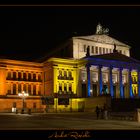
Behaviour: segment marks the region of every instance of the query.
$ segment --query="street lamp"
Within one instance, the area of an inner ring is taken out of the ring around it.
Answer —
[[[18,94],[18,96],[22,98],[23,104],[22,110],[22,114],[24,114],[24,104],[25,98],[29,96],[29,94],[24,92],[23,90],[23,92]]]

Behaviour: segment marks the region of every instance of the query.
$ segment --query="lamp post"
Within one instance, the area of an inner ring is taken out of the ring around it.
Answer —
[[[23,90],[23,92],[18,94],[18,96],[22,98],[23,105],[22,108],[22,114],[24,114],[24,104],[25,98],[29,96],[29,94],[24,92]]]

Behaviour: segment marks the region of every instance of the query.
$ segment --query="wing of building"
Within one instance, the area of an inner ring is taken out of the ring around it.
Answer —
[[[105,104],[111,105],[107,98],[140,98],[140,85],[139,87],[140,76],[139,72],[140,68],[140,61],[130,57],[130,46],[119,41],[111,37],[101,30],[99,25],[95,35],[73,37],[67,41],[61,46],[56,50],[55,50],[45,57],[45,60],[38,62],[33,62],[21,61],[6,59],[0,59],[0,112],[14,112],[16,108],[20,111],[24,109],[26,113],[29,108],[34,112],[43,112],[45,108],[48,112],[69,111],[90,111],[94,109],[97,104],[101,106]],[[28,93],[29,97],[25,97],[24,93]]]

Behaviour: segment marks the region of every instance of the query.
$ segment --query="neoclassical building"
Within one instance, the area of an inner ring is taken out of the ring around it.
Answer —
[[[55,111],[89,111],[93,109],[97,104],[102,106],[105,103],[109,105],[111,98],[140,98],[140,61],[134,59],[130,57],[130,46],[123,43],[113,38],[108,35],[108,29],[104,29],[100,24],[97,25],[96,34],[87,36],[73,37],[67,41],[61,46],[56,50],[55,50],[48,55],[45,60],[38,62],[33,62],[21,61],[5,59],[0,59],[0,112],[11,112],[13,108],[20,110],[24,108],[25,110],[30,109],[34,112],[42,112],[45,108],[48,112]],[[23,93],[24,92],[30,95],[24,99],[19,97],[19,93]]]

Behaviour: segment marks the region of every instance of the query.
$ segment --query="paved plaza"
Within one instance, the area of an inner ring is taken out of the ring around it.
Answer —
[[[140,130],[140,123],[135,121],[129,120],[115,120],[107,119],[109,120],[99,119],[97,121],[96,116],[96,114],[94,113],[82,113],[83,112],[75,113],[46,113],[38,114],[32,113],[31,115],[27,114],[23,114],[17,113],[19,114],[11,113],[0,113],[0,129],[3,130],[8,130],[6,129],[13,130],[23,130],[30,129],[35,130],[42,129],[40,130],[52,129],[56,129],[60,128],[65,129],[84,129],[103,130],[110,130],[117,129],[122,130],[135,129]]]

